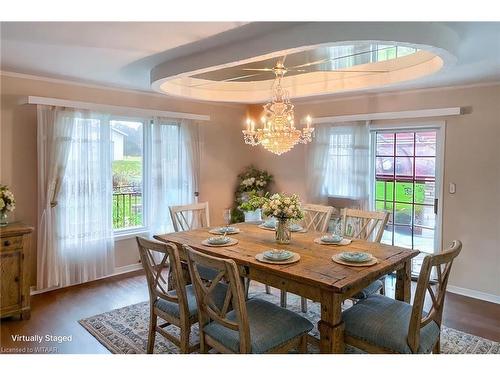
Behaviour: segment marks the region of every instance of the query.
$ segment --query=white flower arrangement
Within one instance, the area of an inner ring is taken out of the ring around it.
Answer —
[[[0,185],[0,211],[4,213],[8,211],[9,212],[11,212],[15,210],[15,199],[13,193],[9,190],[7,186],[3,185]]]
[[[277,193],[268,198],[263,198],[262,211],[264,215],[268,216],[272,216],[278,219],[297,220],[297,221],[303,219],[304,214],[301,208],[301,204],[299,196],[295,194],[289,196],[283,193]]]

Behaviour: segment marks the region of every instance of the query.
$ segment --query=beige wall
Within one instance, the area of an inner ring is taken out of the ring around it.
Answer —
[[[36,105],[18,105],[20,98],[30,95],[50,97],[107,104],[211,115],[211,122],[202,122],[200,136],[203,152],[201,163],[200,201],[210,201],[211,221],[215,224],[222,223],[222,210],[232,204],[233,192],[238,172],[248,163],[250,154],[240,152],[244,147],[239,127],[235,127],[234,121],[241,121],[245,114],[246,107],[241,105],[212,105],[182,101],[156,95],[151,95],[115,90],[111,90],[42,81],[1,76],[0,177],[0,183],[9,185],[15,194],[17,206],[12,218],[36,225],[37,219],[37,157],[36,134]],[[118,241],[116,245],[116,266],[120,267],[138,262],[137,250],[133,239]],[[36,270],[36,256],[33,256],[33,270]]]
[[[446,136],[444,186],[451,182],[457,183],[457,192],[453,195],[444,192],[443,242],[447,244],[456,237],[464,243],[462,253],[455,263],[450,282],[454,286],[500,296],[500,211],[500,85],[490,86],[419,91],[357,97],[296,105],[298,119],[309,113],[315,117],[351,114],[436,108],[456,106],[465,107],[468,114],[446,118]],[[0,183],[11,185],[18,202],[15,218],[35,224],[37,208],[36,187],[36,111],[34,106],[21,106],[17,104],[21,96],[34,95],[118,105],[205,114],[209,114],[212,120],[202,126],[201,138],[203,143],[200,201],[210,201],[211,219],[215,225],[221,222],[222,209],[231,204],[237,173],[251,162],[275,175],[275,190],[295,192],[305,197],[305,146],[299,145],[288,153],[278,157],[257,147],[243,145],[241,132],[246,109],[257,118],[260,106],[209,105],[169,99],[165,97],[8,77],[2,76],[1,88],[0,165]],[[120,267],[138,262],[134,240],[117,241],[116,267]]]
[[[500,85],[490,85],[464,88],[423,90],[412,92],[354,97],[350,99],[341,99],[305,104],[296,104],[297,118],[302,118],[308,113],[315,117],[422,109],[450,107],[464,107],[467,114],[439,119],[422,119],[422,122],[446,120],[446,136],[444,170],[443,243],[448,244],[454,239],[460,239],[463,243],[463,250],[455,263],[449,283],[454,286],[500,296]],[[275,176],[277,189],[288,192],[296,192],[305,196],[305,155],[306,147],[299,145],[290,152],[279,157],[257,148],[254,154],[257,165],[266,169]],[[261,106],[251,106],[250,111],[252,116],[259,118]],[[449,194],[446,189],[451,182],[456,183],[456,195]]]

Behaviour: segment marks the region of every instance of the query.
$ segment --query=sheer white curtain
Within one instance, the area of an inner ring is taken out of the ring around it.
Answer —
[[[40,196],[45,191],[49,191],[49,203],[44,199],[40,220],[46,224],[39,227],[40,232],[39,236],[46,239],[39,243],[38,266],[38,288],[70,285],[84,282],[111,274],[114,269],[114,244],[112,222],[112,193],[111,148],[109,118],[105,115],[75,110],[53,108],[44,111],[55,111],[55,115],[48,113],[39,113],[39,131],[50,127],[59,134],[59,138],[52,135],[51,140],[39,136],[39,141],[45,147],[39,148],[39,158],[44,161],[44,165],[52,160],[60,160],[58,166],[40,169]],[[54,158],[53,153],[64,156]],[[58,172],[51,173],[52,168]]]
[[[73,127],[65,125],[63,111],[56,107],[38,105],[37,110],[37,139],[38,161],[38,220],[37,243],[37,289],[44,289],[59,285],[59,269],[58,244],[55,234],[56,227],[55,216],[55,211],[66,164],[68,158]]]
[[[369,133],[368,124],[364,122],[345,124],[317,125],[315,132],[317,132],[314,140],[309,147],[308,154],[308,172],[309,198],[311,202],[325,203],[329,196],[338,197],[344,197],[358,200],[363,208],[368,208],[369,190],[370,183],[369,176],[370,167],[369,150]]]
[[[191,121],[156,117],[151,126],[151,179],[149,199],[149,223],[152,234],[164,233],[173,231],[173,227],[169,213],[169,206],[194,203],[198,194],[200,151],[198,125]]]

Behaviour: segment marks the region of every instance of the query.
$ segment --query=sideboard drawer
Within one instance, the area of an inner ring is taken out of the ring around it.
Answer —
[[[9,237],[4,237],[0,239],[0,250],[3,251],[7,251],[11,250],[20,249],[23,247],[23,236],[13,236]]]

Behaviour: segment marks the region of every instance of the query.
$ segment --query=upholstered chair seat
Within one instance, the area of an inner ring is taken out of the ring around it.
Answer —
[[[269,352],[291,340],[310,331],[313,327],[312,323],[308,320],[295,313],[277,306],[269,302],[258,299],[251,299],[246,302],[250,335],[251,349],[251,353],[264,353]],[[238,352],[240,347],[240,336],[238,331],[232,330],[214,321],[204,327],[205,334],[209,336],[234,352]],[[227,320],[235,321],[236,315],[234,311],[227,313]]]
[[[179,304],[174,302],[171,302],[161,298],[159,298],[155,303],[155,307],[164,312],[168,314],[178,318],[180,317]],[[197,318],[198,310],[195,292],[193,285],[189,285],[185,287],[186,293],[186,297],[189,317],[192,318],[194,317]],[[217,306],[221,307],[223,305],[224,299],[227,291],[227,287],[224,283],[219,283],[216,287],[214,291],[214,299]],[[175,291],[171,291],[170,294],[176,296],[178,292]]]
[[[346,334],[374,345],[396,353],[412,354],[412,351],[408,344],[407,340],[410,321],[412,310],[412,305],[380,295],[374,295],[361,300],[343,313]],[[432,321],[421,329],[420,334],[420,344],[418,349],[418,353],[430,353],[439,339],[440,329],[436,322]]]

